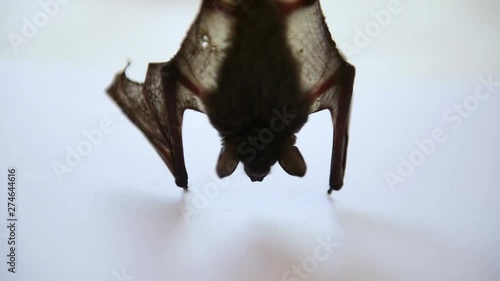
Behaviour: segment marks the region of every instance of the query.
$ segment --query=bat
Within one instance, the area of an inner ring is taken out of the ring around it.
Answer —
[[[290,175],[301,177],[306,174],[306,165],[303,157],[295,144],[296,136],[311,114],[326,109],[330,111],[334,129],[328,194],[342,189],[346,165],[349,120],[355,73],[355,68],[347,62],[338,50],[325,21],[319,0],[202,0],[200,11],[175,56],[166,63],[150,63],[144,83],[139,83],[129,80],[125,74],[127,67],[116,75],[107,92],[134,124],[141,130],[157,151],[175,178],[176,186],[188,189],[188,176],[185,166],[182,137],[183,114],[186,109],[198,111],[206,114],[212,126],[218,131],[221,138],[221,149],[216,166],[217,175],[222,178],[232,174],[240,162],[251,181],[262,181],[276,162]]]

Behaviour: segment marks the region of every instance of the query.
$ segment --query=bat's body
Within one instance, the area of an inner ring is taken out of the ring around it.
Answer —
[[[309,114],[324,109],[330,109],[335,126],[334,144],[329,192],[340,189],[343,183],[347,146],[348,122],[354,76],[354,68],[344,60],[337,50],[324,21],[319,2],[312,0],[293,1],[261,0],[232,1],[226,0],[204,0],[198,16],[176,56],[166,64],[150,64],[144,85],[129,81],[123,73],[119,74],[108,92],[151,141],[174,175],[178,186],[187,188],[187,175],[184,162],[181,132],[183,110],[189,108],[206,113],[211,123],[219,132],[222,139],[222,149],[217,165],[217,172],[220,177],[228,176],[234,171],[238,163],[242,162],[246,172],[252,181],[262,181],[277,161],[290,175],[303,176],[306,170],[306,165],[298,149],[294,146],[296,134],[306,122]]]
[[[220,132],[225,144],[235,145],[239,154],[238,159],[245,164],[245,170],[252,180],[260,181],[268,174],[270,169],[279,159],[279,152],[284,141],[289,140],[305,123],[309,114],[310,103],[305,100],[299,84],[300,73],[287,42],[286,35],[285,16],[281,13],[276,4],[271,1],[256,1],[247,5],[242,4],[233,12],[238,15],[236,22],[233,27],[234,39],[225,59],[220,68],[217,81],[218,86],[213,93],[208,93],[207,104],[207,114],[214,127]],[[289,116],[286,121],[277,118],[276,111]],[[271,125],[276,127],[273,131]]]

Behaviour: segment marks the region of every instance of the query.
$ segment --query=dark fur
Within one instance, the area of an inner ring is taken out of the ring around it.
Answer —
[[[279,153],[285,142],[295,142],[295,135],[307,120],[310,106],[305,100],[300,90],[298,69],[287,43],[283,16],[278,9],[274,1],[250,1],[238,7],[237,14],[238,22],[235,27],[233,44],[219,73],[218,88],[216,93],[208,95],[207,108],[209,118],[212,124],[220,133],[224,143],[230,142],[238,148],[239,159],[245,166],[245,171],[249,174],[267,174],[280,157]],[[257,137],[259,131],[270,127],[270,121],[277,115],[272,110],[281,112],[286,111],[291,115],[295,115],[281,132],[274,132],[273,140],[262,150],[256,149],[257,157],[249,157],[242,148],[241,144],[250,137]]]

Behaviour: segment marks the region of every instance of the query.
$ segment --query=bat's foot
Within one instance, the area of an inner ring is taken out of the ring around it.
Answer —
[[[187,179],[176,179],[175,182],[177,186],[184,189],[185,190],[189,189],[188,188],[188,186]]]
[[[333,191],[337,191],[341,190],[341,189],[343,186],[343,182],[339,183],[333,184],[331,182],[330,187],[328,191],[328,193],[330,196]]]

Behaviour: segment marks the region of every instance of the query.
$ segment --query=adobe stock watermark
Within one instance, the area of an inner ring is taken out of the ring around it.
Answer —
[[[257,155],[257,151],[262,151],[267,147],[265,146],[269,144],[275,139],[275,135],[285,130],[286,126],[290,124],[291,120],[293,120],[298,115],[288,113],[285,106],[281,112],[275,108],[272,111],[274,115],[271,119],[268,128],[263,128],[259,130],[255,136],[248,136],[247,140],[242,142],[238,147],[238,151],[241,155],[246,157],[246,160],[250,162],[254,160]]]
[[[365,24],[363,28],[357,27],[355,29],[355,34],[352,43],[339,42],[339,47],[347,56],[351,56],[355,54],[359,54],[372,43],[373,39],[377,37],[382,33],[383,29],[388,27],[392,22],[394,16],[399,15],[404,9],[404,8],[400,0],[392,0],[388,2],[386,7],[378,11],[371,11],[370,16],[371,14],[372,19]]]
[[[421,140],[417,139],[414,142],[416,147],[409,153],[407,157],[398,156],[399,164],[396,171],[386,171],[384,175],[386,182],[391,190],[395,190],[397,185],[403,183],[409,178],[416,173],[417,169],[423,165],[437,150],[439,146],[445,143],[449,137],[446,129],[439,127],[433,129],[429,137]],[[455,104],[444,112],[442,116],[445,123],[453,130],[458,130],[462,127],[464,120],[468,119],[496,92],[496,88],[500,88],[500,82],[494,81],[491,73],[487,78],[479,77],[479,83],[476,87],[474,93],[468,96],[459,103]]]
[[[207,209],[211,201],[220,195],[221,191],[226,188],[229,184],[230,180],[229,178],[221,179],[213,175],[210,175],[212,181],[204,185],[201,190],[193,189],[189,189],[189,193],[193,193],[193,198],[181,208],[181,213],[186,223],[187,224],[192,223],[193,219],[199,217],[203,211],[203,210]]]
[[[95,148],[102,144],[106,135],[111,134],[115,130],[115,126],[110,118],[104,118],[99,123],[99,128],[88,130],[83,130],[82,132],[84,139],[80,140],[75,146],[66,146],[66,155],[63,163],[53,160],[52,167],[54,173],[61,183],[65,174],[72,172],[82,164],[83,160],[93,152]]]
[[[23,44],[28,44],[30,40],[34,38],[39,32],[42,29],[48,24],[50,19],[55,17],[60,11],[61,5],[65,5],[72,0],[42,0],[38,2],[39,10],[33,14],[32,18],[24,17],[22,19],[22,24],[21,29],[19,33],[11,32],[7,33],[7,37],[15,53],[19,53],[19,47]]]
[[[289,113],[285,106],[281,112],[275,108],[272,111],[274,115],[270,121],[269,127],[259,129],[257,133],[253,136],[250,136],[238,146],[238,153],[248,161],[251,162],[257,157],[257,151],[261,151],[265,149],[267,145],[274,141],[275,135],[285,130],[286,126],[298,115]],[[191,189],[189,191],[194,193],[192,200],[182,207],[181,213],[186,223],[188,224],[192,222],[193,218],[197,217],[209,206],[211,201],[220,195],[221,191],[229,185],[230,180],[228,176],[224,180],[210,174],[212,181],[204,185],[201,190]],[[233,163],[227,163],[228,167]]]
[[[282,274],[281,281],[302,281],[310,279],[312,274],[318,270],[321,263],[326,261],[334,254],[335,250],[340,247],[340,243],[334,241],[333,237],[329,236],[327,239],[319,238],[316,240],[318,244],[314,250],[311,256],[304,258],[299,265],[293,265],[287,270]]]
[[[113,278],[109,280],[111,281],[132,281],[136,279],[135,276],[128,274],[124,267],[120,270],[122,271],[112,270],[111,274],[112,272]]]

